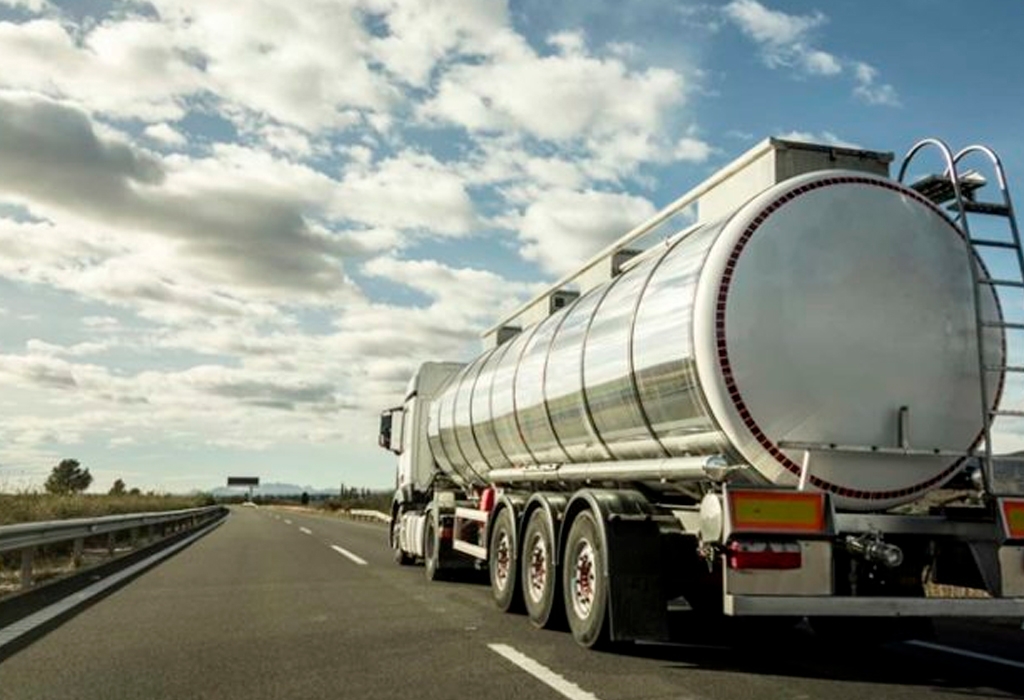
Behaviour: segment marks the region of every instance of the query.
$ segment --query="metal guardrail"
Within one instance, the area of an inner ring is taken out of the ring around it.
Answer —
[[[160,530],[160,539],[181,531],[193,529],[228,511],[222,506],[210,506],[200,508],[49,521],[42,521],[0,526],[0,553],[15,551],[21,551],[21,589],[30,588],[33,584],[33,563],[37,547],[72,541],[71,565],[76,570],[81,564],[85,540],[107,534],[107,548],[111,557],[114,553],[117,533],[129,531],[133,547],[138,543],[141,529],[147,529],[149,542],[153,542],[156,528]]]
[[[391,517],[387,514],[376,510],[354,509],[351,509],[346,512],[353,517],[384,522],[389,522]]]

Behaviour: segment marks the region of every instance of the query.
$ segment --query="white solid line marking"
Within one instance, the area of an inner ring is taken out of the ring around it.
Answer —
[[[356,563],[360,565],[367,565],[367,561],[351,552],[337,545],[331,545],[332,549]]]
[[[311,535],[312,531],[307,528],[303,527],[299,527],[300,531],[304,533],[304,534]]]
[[[285,519],[284,522],[285,524],[290,525],[292,524],[292,521],[287,519]]]
[[[594,694],[583,690],[575,684],[568,681],[561,676],[510,646],[502,644],[489,644],[488,647],[511,662],[558,692],[565,697],[571,700],[599,700]]]
[[[5,627],[0,629],[0,649],[14,640],[85,602],[112,586],[178,551],[222,524],[223,518],[188,537],[118,572],[100,580],[52,604]]]
[[[1016,668],[1024,669],[1024,663],[1000,657],[943,645],[920,640],[907,640],[905,644],[948,653],[965,657],[1008,666]]]

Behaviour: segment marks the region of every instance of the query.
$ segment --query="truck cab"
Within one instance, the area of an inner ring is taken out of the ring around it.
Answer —
[[[421,511],[432,498],[432,487],[437,469],[428,441],[427,430],[430,402],[445,385],[464,365],[450,362],[426,362],[421,365],[408,383],[402,404],[382,411],[378,439],[379,446],[397,455],[396,489],[391,508],[391,530],[392,544],[397,548],[397,539],[403,538],[402,527],[403,515]],[[412,533],[405,533],[405,540],[417,539]],[[411,551],[416,552],[419,548],[414,546]]]

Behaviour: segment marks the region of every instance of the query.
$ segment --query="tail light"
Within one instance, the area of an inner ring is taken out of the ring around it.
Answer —
[[[796,542],[756,541],[735,540],[729,543],[726,548],[728,567],[735,570],[753,569],[765,569],[776,570],[799,569],[802,564],[801,546]]]

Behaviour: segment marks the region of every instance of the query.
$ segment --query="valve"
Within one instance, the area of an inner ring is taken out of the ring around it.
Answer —
[[[879,534],[866,534],[859,536],[850,535],[846,538],[845,545],[847,552],[863,557],[867,562],[879,563],[889,568],[898,568],[903,561],[903,554],[901,549],[895,545],[883,542]]]

